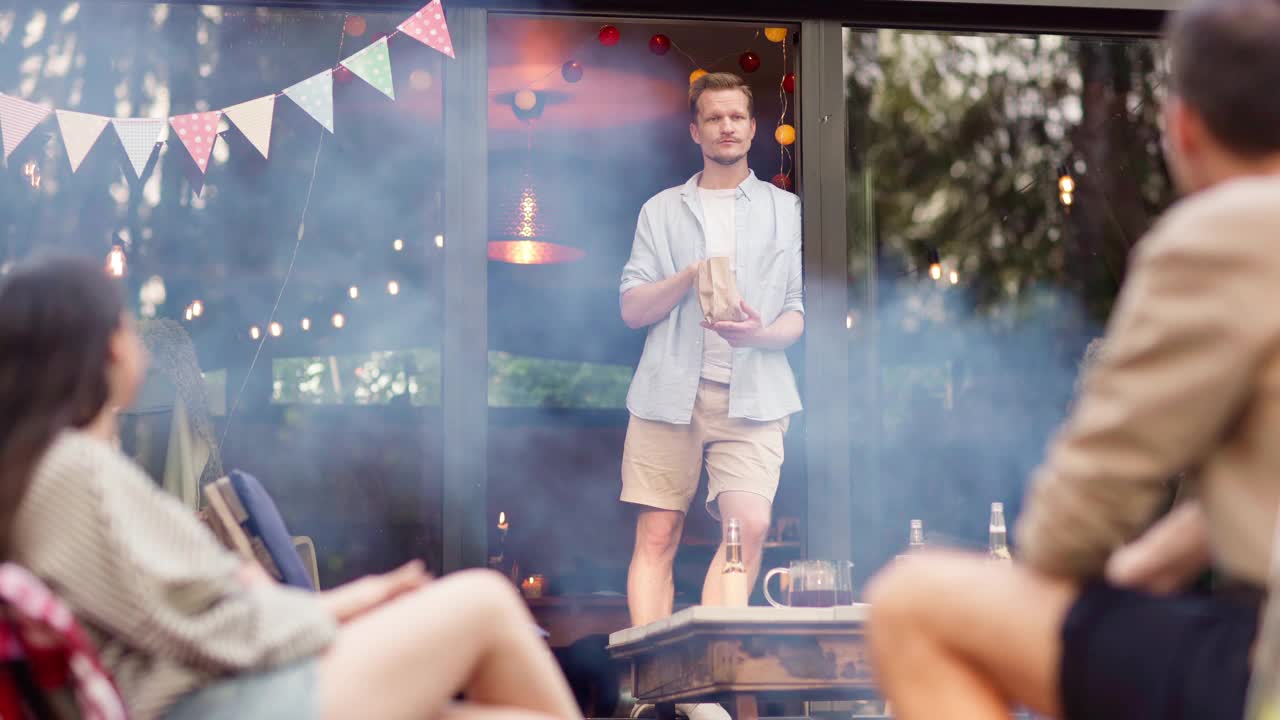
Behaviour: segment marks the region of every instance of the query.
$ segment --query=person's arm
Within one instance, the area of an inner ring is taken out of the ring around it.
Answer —
[[[15,537],[21,538],[22,560],[93,625],[147,655],[167,658],[213,673],[274,666],[320,652],[334,639],[336,619],[317,594],[258,580],[244,573],[242,560],[221,547],[211,533],[176,500],[160,491],[136,466],[104,445],[80,438],[75,444],[51,450],[25,500]]]
[[[695,285],[699,264],[695,263],[672,273],[661,261],[649,216],[649,205],[641,209],[637,224],[631,255],[622,273],[620,292],[621,315],[625,324],[633,330],[651,325],[667,317]]]
[[[431,580],[421,561],[414,560],[387,574],[366,576],[321,593],[320,598],[339,623],[345,623],[406,593],[422,587]]]
[[[1269,312],[1280,279],[1279,264],[1271,258],[1270,238],[1260,236],[1260,218],[1250,216],[1252,206],[1221,202],[1178,208],[1140,245],[1106,334],[1107,351],[1084,379],[1082,396],[1073,414],[1051,446],[1046,461],[1035,474],[1016,531],[1020,558],[1044,573],[1079,579],[1099,577],[1110,554],[1141,532],[1168,491],[1166,479],[1206,458],[1229,431],[1232,422],[1247,402],[1263,360],[1274,350],[1274,340],[1280,333],[1280,314]]]
[[[762,325],[760,315],[743,301],[740,306],[748,318],[742,322],[724,321],[713,323],[703,322],[703,327],[715,331],[733,347],[751,347],[773,350],[784,350],[802,337],[805,322],[803,313],[795,310],[784,312],[768,326]]]
[[[1176,507],[1134,542],[1121,548],[1110,557],[1106,565],[1105,576],[1112,585],[1141,589],[1154,593],[1170,593],[1185,587],[1209,566],[1210,558],[1208,533],[1202,508],[1198,501],[1187,501]]]
[[[787,246],[787,279],[786,296],[779,316],[769,325],[763,325],[761,316],[744,301],[740,304],[747,319],[739,322],[726,321],[710,324],[703,322],[705,328],[715,330],[733,347],[753,347],[772,350],[783,350],[795,343],[803,334],[805,327],[803,299],[803,276],[800,205],[797,197],[794,208],[794,232]]]
[[[668,278],[633,287],[621,294],[621,312],[623,321],[629,328],[637,329],[651,325],[667,317],[671,312],[684,298],[694,285],[698,270],[698,264],[694,263]]]

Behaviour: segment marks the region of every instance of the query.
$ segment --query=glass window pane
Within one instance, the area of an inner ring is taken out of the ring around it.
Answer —
[[[0,194],[0,263],[56,252],[82,254],[118,268],[151,350],[152,365],[143,399],[123,413],[122,440],[159,483],[195,507],[198,485],[236,467],[258,476],[277,501],[292,533],[315,539],[322,587],[421,556],[434,565],[439,555],[440,459],[440,299],[445,178],[442,159],[441,94],[442,54],[400,36],[389,42],[389,65],[396,101],[344,67],[333,72],[332,134],[282,90],[329,69],[393,30],[408,12],[354,13],[264,7],[142,3],[19,2],[0,12],[0,92],[52,107],[100,116],[89,136],[50,115],[12,150]],[[204,173],[176,130],[161,136],[170,116],[226,110],[192,131],[212,143]],[[153,118],[160,122],[134,138],[107,118]],[[200,447],[213,449],[208,462],[178,441],[184,413]],[[73,173],[78,142],[86,153]],[[266,105],[235,106],[264,97]]]
[[[1003,502],[1011,522],[1017,516],[1025,483],[1070,404],[1083,350],[1101,331],[1117,295],[1130,249],[1173,196],[1160,148],[1158,110],[1164,83],[1163,55],[1157,40],[850,30],[844,35],[850,146],[850,310],[847,324],[851,356],[852,463],[861,490],[854,514],[875,530],[861,534],[859,554],[877,566],[906,547],[910,519],[922,519],[928,542],[985,549],[990,502]]]

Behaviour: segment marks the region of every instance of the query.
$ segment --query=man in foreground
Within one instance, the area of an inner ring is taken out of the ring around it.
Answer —
[[[1006,718],[1014,705],[1069,719],[1242,717],[1259,604],[1266,582],[1280,488],[1280,314],[1280,95],[1280,3],[1275,0],[1193,0],[1169,22],[1172,94],[1166,109],[1166,149],[1173,176],[1188,198],[1172,209],[1138,246],[1106,335],[1106,351],[1085,377],[1079,402],[1036,474],[1017,531],[1019,563],[1005,566],[958,554],[925,555],[896,564],[873,581],[871,644],[881,685],[900,718]],[[1167,478],[1187,469],[1193,497],[1135,542],[1166,496]],[[1231,590],[1210,597],[1173,594],[1210,563]]]

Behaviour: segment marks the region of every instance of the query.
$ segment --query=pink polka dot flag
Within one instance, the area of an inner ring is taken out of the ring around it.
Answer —
[[[400,24],[397,28],[402,32],[453,59],[455,55],[440,0],[433,0]]]
[[[211,111],[171,117],[170,122],[174,133],[189,153],[202,173],[206,172],[211,151],[217,136],[217,131],[222,111]]]

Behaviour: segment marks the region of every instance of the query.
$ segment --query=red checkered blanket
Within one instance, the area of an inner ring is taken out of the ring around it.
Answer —
[[[26,720],[43,717],[49,710],[48,698],[70,689],[82,720],[125,720],[127,714],[117,689],[99,662],[93,645],[68,608],[38,579],[20,566],[4,562],[0,567],[0,714],[0,720]]]

